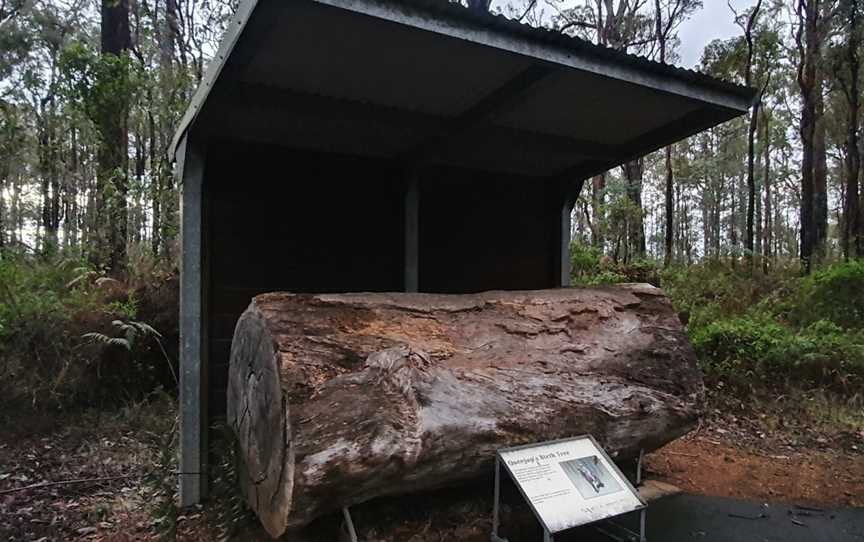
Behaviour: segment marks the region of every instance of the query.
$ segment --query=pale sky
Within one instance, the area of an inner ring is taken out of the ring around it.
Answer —
[[[681,59],[679,63],[682,67],[693,68],[698,64],[705,46],[715,39],[726,39],[743,33],[733,20],[734,17],[728,5],[726,0],[703,0],[703,8],[696,13],[690,20],[683,22],[679,30],[679,36],[681,40]],[[740,13],[749,7],[755,4],[755,0],[731,0],[732,5]]]
[[[681,59],[677,64],[689,68],[695,67],[699,62],[705,46],[715,39],[726,39],[742,33],[741,29],[735,25],[732,14],[726,0],[703,0],[703,7],[692,17],[681,25],[679,29],[679,36],[681,40]],[[493,0],[493,6],[501,9],[508,4],[514,6],[523,6],[517,12],[527,4],[527,0]],[[757,0],[731,0],[732,4],[739,13],[754,5]],[[541,19],[551,17],[556,11],[539,1]],[[563,9],[585,0],[553,0]]]

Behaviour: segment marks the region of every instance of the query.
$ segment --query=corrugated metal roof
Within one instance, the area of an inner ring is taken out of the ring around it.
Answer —
[[[483,26],[541,42],[558,45],[582,54],[589,54],[599,59],[618,63],[660,75],[711,88],[750,100],[754,99],[757,93],[757,89],[722,80],[698,71],[658,62],[642,56],[628,53],[593,43],[584,39],[547,28],[537,27],[511,19],[501,14],[489,13],[472,10],[459,3],[448,0],[377,0],[394,6],[409,5],[428,11],[438,17],[450,17],[472,22]]]
[[[717,79],[696,71],[680,68],[594,44],[588,41],[545,28],[537,28],[500,15],[478,12],[447,0],[262,0],[242,0],[217,53],[181,122],[172,145],[172,154],[181,139],[204,107],[210,92],[217,84],[222,85],[234,76],[222,76],[222,70],[232,56],[235,45],[241,41],[249,41],[253,29],[246,30],[247,21],[260,15],[262,8],[279,9],[306,4],[326,6],[391,22],[480,45],[555,64],[560,64],[636,85],[666,91],[700,101],[728,112],[727,118],[743,113],[755,97],[756,90]],[[266,45],[252,38],[255,50],[269,52]]]

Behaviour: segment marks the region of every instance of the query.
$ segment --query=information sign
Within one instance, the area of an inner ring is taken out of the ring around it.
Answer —
[[[645,505],[632,485],[590,435],[569,439],[500,450],[497,459],[506,469],[548,532],[554,534],[568,529],[642,509]]]

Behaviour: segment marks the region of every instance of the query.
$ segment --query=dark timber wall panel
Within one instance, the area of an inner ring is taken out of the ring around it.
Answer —
[[[464,293],[495,290],[539,289],[557,287],[553,278],[553,254],[558,213],[548,194],[547,186],[535,179],[450,170],[432,170],[422,173],[420,191],[420,237],[419,241],[420,291],[438,293]]]
[[[224,412],[230,342],[237,319],[254,295],[275,290],[309,293],[404,290],[404,209],[407,174],[386,161],[294,151],[280,147],[218,143],[208,146],[204,186],[208,218],[206,239],[209,249],[210,386],[212,415]],[[437,168],[419,173],[420,232],[419,236],[420,292],[462,293],[498,289],[537,289],[554,287],[552,257],[557,215],[542,182],[532,179]]]
[[[210,247],[211,411],[223,413],[230,343],[236,321],[255,294],[277,290],[302,292],[400,291],[403,287],[403,190],[399,174],[385,163],[337,156],[295,152],[282,148],[225,144],[210,145],[205,172],[205,191],[209,204],[208,242]]]

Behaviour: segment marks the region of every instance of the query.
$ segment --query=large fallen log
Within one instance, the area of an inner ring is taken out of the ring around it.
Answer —
[[[624,285],[618,287],[521,292],[495,292],[472,295],[385,294],[306,295],[276,293],[257,296],[237,323],[232,346],[228,396],[228,419],[238,439],[241,486],[247,502],[273,537],[302,526],[324,513],[376,497],[439,487],[490,472],[496,448],[589,433],[617,457],[633,456],[641,449],[654,449],[688,431],[700,413],[704,390],[693,352],[666,296],[649,285]]]

